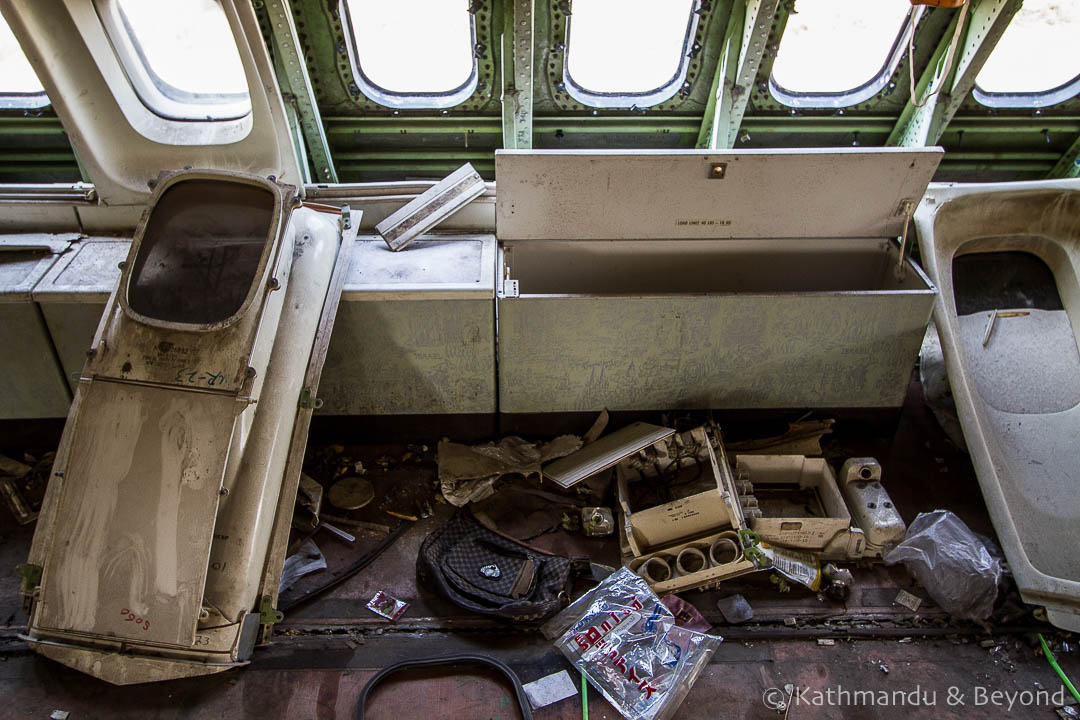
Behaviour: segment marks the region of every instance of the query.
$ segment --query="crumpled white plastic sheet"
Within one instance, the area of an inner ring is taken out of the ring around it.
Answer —
[[[902,564],[914,576],[938,605],[956,618],[983,620],[991,615],[997,597],[1002,568],[1000,561],[991,553],[982,539],[970,530],[960,518],[950,511],[937,510],[919,514],[909,527],[903,540],[882,558],[887,565]]]

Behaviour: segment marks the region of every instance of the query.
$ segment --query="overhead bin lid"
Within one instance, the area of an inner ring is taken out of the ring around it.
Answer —
[[[119,266],[127,257],[130,247],[130,240],[105,237],[88,237],[78,242],[57,262],[34,288],[32,297],[39,302],[105,303],[118,284],[121,273]]]
[[[495,293],[495,264],[496,242],[494,235],[425,235],[398,252],[391,251],[380,236],[360,236],[355,244],[354,256],[345,283],[342,300],[350,301],[465,299],[492,299]]]
[[[32,290],[53,265],[57,259],[78,236],[77,234],[33,234],[0,235],[0,303],[11,302],[29,302],[32,298]]]
[[[500,240],[857,237],[892,237],[901,234],[907,202],[915,209],[945,152],[940,148],[841,148],[720,151],[678,150],[500,150],[496,152],[496,229]]]

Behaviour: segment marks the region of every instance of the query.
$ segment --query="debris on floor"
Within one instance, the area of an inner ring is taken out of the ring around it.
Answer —
[[[584,533],[587,537],[601,537],[613,535],[614,530],[614,517],[610,508],[606,507],[585,507],[581,509],[581,522]]]
[[[555,703],[578,694],[577,686],[565,669],[523,685],[524,691],[533,709],[538,709]]]
[[[0,495],[9,511],[20,525],[27,525],[36,521],[56,453],[48,452],[39,458],[26,454],[23,458],[25,462],[18,461],[0,454]]]
[[[543,468],[544,478],[551,481],[564,488],[569,488],[584,479],[613,466],[625,458],[675,433],[675,430],[641,422],[637,422],[601,437],[588,445],[580,448]]]
[[[937,510],[919,514],[909,528],[903,541],[884,557],[886,564],[902,564],[919,582],[934,601],[953,616],[963,619],[983,620],[991,616],[998,593],[998,586],[1002,573],[1001,563],[989,550],[983,540],[976,536],[960,518],[950,511]]]
[[[38,516],[38,512],[32,509],[20,490],[18,485],[18,481],[13,478],[0,478],[0,494],[3,498],[8,508],[19,524],[24,525],[34,522]]]
[[[279,593],[290,587],[303,576],[328,568],[325,557],[314,541],[308,538],[291,554],[286,557],[279,585]]]
[[[31,466],[0,454],[0,474],[8,475],[17,479],[21,479],[31,471]]]
[[[422,586],[467,611],[520,624],[538,622],[562,610],[577,577],[587,576],[591,570],[587,559],[559,556],[511,539],[486,527],[467,508],[458,510],[448,522],[430,534],[420,546],[417,561],[417,579]]]
[[[716,601],[716,606],[727,623],[732,624],[738,624],[744,622],[753,618],[753,609],[744,597],[740,594],[735,594],[721,598]]]
[[[578,671],[626,718],[646,720],[665,720],[674,716],[702,669],[722,641],[720,637],[679,627],[670,611],[659,600],[645,581],[625,567],[614,573],[556,617],[544,629],[546,636],[558,636],[554,644]]]
[[[824,420],[812,420],[790,423],[786,432],[779,436],[741,441],[729,444],[728,449],[730,453],[818,456],[822,456],[821,440],[824,436],[831,433],[836,420],[826,419]]]
[[[905,590],[901,589],[897,594],[893,602],[909,609],[913,612],[917,612],[922,603],[922,599],[912,593]]]
[[[404,614],[410,603],[397,599],[385,592],[380,590],[371,599],[366,606],[371,611],[393,622],[397,620]]]
[[[438,444],[438,473],[443,497],[451,504],[459,507],[485,498],[493,494],[496,481],[503,476],[514,474],[528,477],[540,475],[542,463],[566,456],[581,448],[582,440],[574,435],[563,435],[547,443],[538,445],[514,436],[506,437],[499,441],[470,446],[443,440]]]
[[[704,633],[712,629],[712,625],[695,606],[676,595],[672,594],[662,597],[661,602],[672,614],[678,626]]]

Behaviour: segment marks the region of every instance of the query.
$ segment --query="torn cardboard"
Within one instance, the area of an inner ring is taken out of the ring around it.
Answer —
[[[438,444],[438,470],[441,489],[444,497],[451,504],[459,507],[488,497],[493,494],[495,482],[504,475],[517,474],[527,477],[541,475],[541,463],[571,454],[582,447],[581,439],[572,435],[564,435],[542,445],[534,444],[515,436],[506,437],[498,442],[471,446],[443,440]]]

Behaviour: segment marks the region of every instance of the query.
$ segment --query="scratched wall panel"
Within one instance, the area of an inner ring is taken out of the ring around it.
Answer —
[[[333,415],[494,413],[495,409],[495,365],[494,300],[342,301],[341,302],[318,394],[326,401],[320,413]]]
[[[131,640],[185,646],[192,644],[203,595],[214,519],[235,416],[235,397],[96,380],[86,390],[72,437],[55,524],[55,534],[47,555],[35,626],[55,630],[93,633]]]
[[[70,399],[64,379],[49,339],[47,330],[38,310],[32,302],[0,302],[0,324],[4,340],[0,344],[0,419],[31,418],[50,418],[66,416]]]
[[[73,392],[78,382],[77,377],[82,372],[86,359],[86,354],[92,344],[93,337],[105,308],[105,303],[61,303],[43,302],[40,306],[69,385]]]
[[[896,407],[901,406],[933,303],[933,293],[879,293],[641,297],[545,297],[499,298],[499,377],[500,411],[508,413],[695,408]]]

